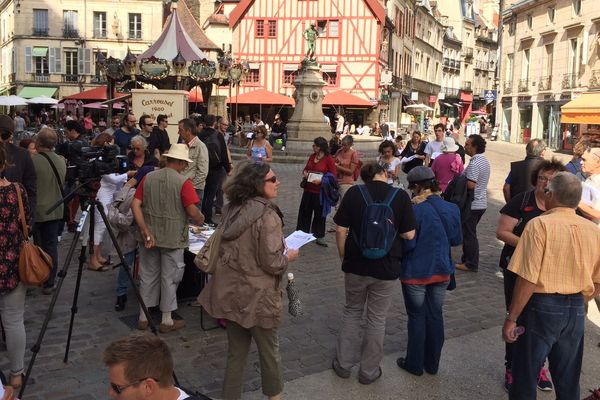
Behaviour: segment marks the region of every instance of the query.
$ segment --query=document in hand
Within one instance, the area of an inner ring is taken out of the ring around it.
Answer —
[[[300,230],[291,233],[285,240],[286,247],[292,249],[298,249],[310,242],[317,239],[311,233],[307,233]]]

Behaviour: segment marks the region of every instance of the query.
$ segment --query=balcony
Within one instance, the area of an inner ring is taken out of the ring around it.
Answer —
[[[128,38],[133,40],[138,39],[142,39],[142,32],[140,31],[132,31],[128,32]]]
[[[482,70],[489,70],[489,62],[485,61],[476,61],[475,66],[475,68]]]
[[[527,92],[529,89],[529,80],[527,79],[520,79],[518,84],[518,88],[519,92]]]
[[[39,74],[36,73],[31,75],[33,76],[33,81],[38,82],[46,83],[49,82],[49,74],[45,73]]]
[[[106,84],[107,82],[106,78],[99,76],[92,76],[91,79],[91,83],[98,84]]]
[[[512,82],[510,81],[505,81],[503,84],[503,90],[505,94],[511,94],[512,92]]]
[[[446,87],[441,90],[445,95],[446,98],[458,98],[460,93],[460,89],[456,88],[450,88]]]
[[[540,78],[538,86],[538,90],[541,91],[546,91],[551,90],[551,86],[552,76],[544,76]]]
[[[402,78],[398,77],[400,76],[393,75],[392,78],[392,87],[396,89],[401,89],[402,87]]]
[[[66,75],[62,75],[62,81],[66,83],[78,83],[79,81],[80,76],[79,75],[65,74]]]
[[[461,90],[467,92],[472,92],[472,82],[470,81],[463,81],[462,85],[461,86]]]
[[[473,56],[473,48],[471,47],[464,47],[463,50],[463,54],[465,59],[471,59]]]
[[[107,30],[105,29],[94,29],[93,36],[95,38],[107,38]]]
[[[570,89],[578,87],[579,85],[577,78],[577,74],[573,73],[568,73],[563,75],[562,85],[562,89]]]
[[[589,86],[590,88],[599,89],[600,89],[600,69],[597,69],[592,71],[592,75],[590,79]]]
[[[63,30],[63,37],[68,38],[79,38],[79,33],[77,29],[70,27],[65,27]]]
[[[452,62],[449,58],[445,57],[443,59],[443,66],[446,67],[450,67],[451,63],[453,63],[453,59]]]
[[[402,80],[402,88],[405,89],[412,89],[413,84],[412,77],[408,75],[404,75],[403,79]]]
[[[34,27],[33,30],[32,35],[35,36],[41,36],[45,37],[49,35],[48,30],[48,28],[38,28]]]

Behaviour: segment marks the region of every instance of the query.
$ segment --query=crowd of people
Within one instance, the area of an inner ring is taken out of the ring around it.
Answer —
[[[178,308],[176,292],[184,271],[184,251],[188,247],[189,224],[218,230],[217,267],[197,300],[212,317],[225,321],[229,349],[223,386],[223,399],[241,399],[244,370],[252,338],[258,344],[263,395],[278,400],[284,391],[278,333],[282,318],[282,294],[287,266],[299,257],[299,250],[286,247],[283,237],[283,214],[276,204],[280,182],[271,166],[275,143],[286,147],[287,131],[278,114],[270,134],[258,115],[238,122],[247,157],[234,166],[229,148],[232,125],[226,117],[208,116],[178,120],[178,143],[171,143],[167,133],[168,117],[136,116],[128,111],[96,136],[74,119],[65,122],[66,142],[59,145],[57,132],[44,126],[30,141],[12,142],[19,122],[0,114],[0,309],[10,366],[9,387],[17,391],[21,384],[25,351],[24,311],[27,294],[18,274],[18,256],[24,238],[19,229],[18,196],[23,200],[27,223],[33,227],[33,239],[52,259],[51,275],[41,290],[47,295],[55,292],[59,258],[58,245],[63,229],[77,230],[79,211],[93,198],[105,209],[125,260],[117,275],[115,311],[126,310],[131,268],[139,258],[139,290],[145,306],[161,310],[160,333],[168,333],[185,327],[185,321],[172,313]],[[296,229],[314,234],[317,245],[326,247],[327,215],[333,214],[335,241],[344,275],[345,299],[332,369],[338,377],[348,379],[354,366],[358,366],[358,382],[368,386],[384,374],[381,367],[387,316],[393,293],[401,289],[407,316],[408,347],[396,366],[412,375],[437,374],[443,353],[444,335],[443,305],[446,292],[455,288],[455,269],[476,274],[480,266],[477,226],[488,208],[490,163],[485,154],[487,141],[477,133],[467,137],[463,148],[442,123],[435,125],[432,141],[415,130],[407,141],[382,138],[377,159],[361,159],[341,115],[337,115],[332,136],[340,138],[334,150],[326,137],[316,137],[299,181],[302,189]],[[582,138],[569,165],[544,158],[545,142],[535,138],[526,145],[526,159],[512,163],[503,188],[506,204],[501,210],[496,235],[505,244],[498,264],[504,275],[506,319],[501,332],[506,343],[504,381],[510,399],[535,399],[535,390],[555,390],[558,399],[578,399],[583,350],[584,304],[600,295],[600,147]],[[143,393],[147,399],[194,399],[193,395],[173,386],[173,361],[168,348],[159,338],[143,333],[113,342],[103,354],[111,382],[110,395],[115,398],[125,391]],[[77,182],[66,170],[78,163],[74,154],[89,142],[94,148],[112,150],[128,159],[126,170],[100,175],[68,203],[49,211]],[[109,255],[102,246],[108,227],[96,212],[87,265],[91,271],[108,271]],[[151,323],[141,304],[136,328],[145,332]],[[451,249],[462,245],[462,260],[454,262]]]

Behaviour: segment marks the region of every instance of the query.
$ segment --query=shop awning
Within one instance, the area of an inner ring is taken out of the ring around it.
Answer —
[[[561,107],[561,123],[582,124],[600,124],[600,93],[585,93],[575,99],[567,103]]]
[[[233,96],[227,99],[227,103],[234,104],[252,104],[275,105],[287,105],[294,106],[295,104],[293,98],[283,95],[267,91],[266,89],[259,89],[254,91]]]
[[[57,87],[40,87],[24,86],[17,95],[23,98],[30,99],[35,97],[42,96],[52,97],[58,89]]]
[[[343,106],[366,107],[372,107],[375,105],[368,100],[362,98],[346,92],[341,90],[332,92],[326,94],[323,101],[323,106]]]
[[[32,56],[35,57],[46,57],[48,53],[48,47],[33,47],[32,52]]]
[[[201,88],[199,86],[195,86],[190,90],[188,94],[190,104],[191,103],[204,103],[203,99],[202,92]]]
[[[86,101],[84,100],[97,101],[102,101],[107,100],[106,90],[106,86],[101,86],[96,88],[88,90],[63,98],[63,100],[79,100]],[[122,97],[128,94],[122,93],[118,93],[118,92],[114,95],[118,98]]]

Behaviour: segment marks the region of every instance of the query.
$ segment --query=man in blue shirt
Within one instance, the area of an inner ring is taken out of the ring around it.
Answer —
[[[114,132],[114,138],[115,144],[119,146],[121,155],[126,155],[132,138],[140,133],[140,130],[136,128],[137,120],[133,112],[128,112],[130,113],[124,115],[122,120],[121,127]]]

